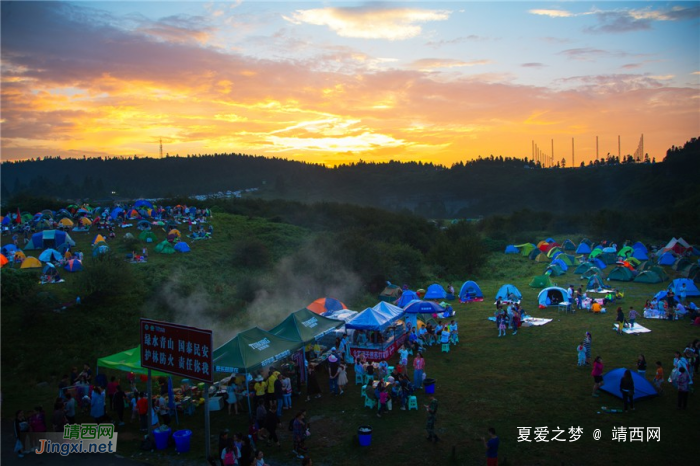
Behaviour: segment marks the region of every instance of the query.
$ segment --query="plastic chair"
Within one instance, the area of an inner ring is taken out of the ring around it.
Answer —
[[[408,401],[408,409],[409,411],[412,409],[418,410],[417,396],[409,396]]]
[[[355,376],[355,383],[358,384],[363,384],[364,377],[362,373],[356,373]]]
[[[361,388],[361,397],[366,397],[366,393],[367,385],[363,385]]]
[[[456,345],[459,341],[459,339],[458,334],[454,334],[452,337],[452,343]]]
[[[370,407],[372,410],[375,406],[376,402],[368,397],[365,397],[365,400],[364,407]],[[417,407],[416,408],[417,410]]]
[[[449,343],[445,343],[443,344],[442,345],[442,352],[444,352],[448,353],[450,349],[449,347],[450,347]]]
[[[369,384],[370,382],[374,380],[374,376],[369,374],[365,374],[364,377],[364,382],[365,384]]]

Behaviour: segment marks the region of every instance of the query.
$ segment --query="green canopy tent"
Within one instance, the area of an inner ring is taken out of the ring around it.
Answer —
[[[332,332],[336,329],[344,325],[343,321],[337,320],[322,316],[305,308],[291,314],[279,324],[270,330],[269,332],[279,337],[298,342],[304,345],[319,340],[324,336]]]
[[[97,359],[97,369],[98,374],[100,367],[127,372],[132,372],[135,374],[148,375],[150,370],[141,366],[141,344],[136,347],[119,353]],[[155,370],[151,370],[149,375],[159,377],[161,376],[170,378],[169,384],[172,388],[172,375]],[[180,424],[174,399],[172,397],[169,401],[170,409],[175,412],[176,423]],[[149,395],[150,397],[150,388]]]
[[[118,353],[98,359],[97,364],[97,368],[101,367],[128,372],[133,372],[136,374],[147,374],[149,369],[141,367],[141,353],[140,346]],[[157,376],[170,376],[168,374],[152,370],[150,374]]]
[[[593,266],[593,264],[589,262],[583,262],[575,269],[574,273],[578,275],[580,275],[584,273]]]
[[[174,254],[175,250],[172,244],[171,244],[166,240],[164,240],[155,247],[155,252],[163,254]]]
[[[303,347],[303,343],[278,336],[257,327],[253,327],[239,334],[213,351],[213,364],[215,372],[234,374],[245,373],[247,382],[249,373],[288,357],[294,352]],[[250,404],[250,398],[248,397],[249,414],[252,415],[252,410]]]
[[[533,249],[537,248],[534,244],[530,243],[523,243],[525,244],[515,245],[515,247],[519,250],[521,255],[527,257]]]

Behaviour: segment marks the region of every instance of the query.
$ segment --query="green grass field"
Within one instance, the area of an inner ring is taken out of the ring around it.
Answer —
[[[327,379],[320,377],[325,396],[309,403],[294,398],[294,409],[307,408],[313,436],[306,442],[315,464],[482,464],[485,456],[480,438],[493,425],[501,438],[500,465],[697,464],[695,445],[700,409],[696,394],[691,394],[687,411],[676,410],[676,390],[667,383],[664,395],[639,402],[636,411],[626,414],[598,414],[602,406],[622,408],[622,401],[602,392],[599,398],[591,397],[592,379],[589,368],[577,368],[576,348],[587,330],[593,334],[592,354],[603,356],[606,371],[619,367],[636,368],[637,356],[643,352],[649,364],[647,378],[651,380],[655,360],[662,361],[668,377],[675,352],[700,335],[687,321],[640,321],[653,332],[639,336],[618,335],[611,330],[615,314],[593,315],[586,312],[563,314],[552,308],[537,310],[536,299],[538,291],[527,286],[533,275],[540,275],[546,266],[519,256],[492,254],[480,277],[461,277],[455,288],[468,278],[477,281],[485,295],[484,303],[456,304],[461,342],[445,355],[437,345],[426,353],[426,373],[437,380],[436,393],[440,406],[436,428],[442,441],[435,445],[425,440],[425,394],[418,392],[419,411],[393,411],[380,419],[368,408],[364,408],[351,368],[348,374],[350,381],[344,396],[327,396]],[[138,320],[141,315],[165,320],[201,316],[200,327],[212,325],[216,334],[231,335],[237,329],[264,324],[227,303],[236,303],[239,283],[250,278],[251,273],[232,262],[233,245],[238,238],[257,237],[270,245],[274,263],[301,245],[310,232],[295,227],[222,214],[216,216],[214,240],[195,242],[189,255],[160,256],[151,252],[148,264],[134,264],[134,288],[100,306],[71,307],[66,312],[30,314],[18,304],[2,308],[3,417],[10,419],[16,409],[52,405],[59,377],[72,367],[138,345]],[[493,298],[500,285],[514,283],[524,295],[523,304],[532,316],[555,319],[543,327],[522,328],[517,335],[498,339],[495,324],[486,319],[494,313]],[[518,427],[565,429],[581,426],[584,435],[576,442],[517,442]],[[138,428],[135,422],[120,432],[119,454],[165,464],[174,461],[175,451],[140,454]],[[291,452],[291,438],[285,427],[291,415],[285,411],[280,432],[283,447],[261,445],[270,464],[299,464]],[[617,427],[661,427],[660,442],[612,442],[612,428]],[[193,417],[180,416],[180,427],[194,430],[193,452],[182,457],[200,465],[203,454],[203,412],[200,408]],[[649,285],[617,282],[626,292],[622,307],[641,309],[643,302],[668,284]],[[213,436],[225,427],[234,432],[247,430],[246,415],[230,416],[222,410],[211,414]],[[53,292],[61,302],[73,301],[78,292],[78,276],[65,273],[66,284],[42,286],[40,291]],[[373,429],[372,446],[360,448],[356,440],[357,427],[369,424]],[[375,297],[365,296],[347,304],[355,311],[376,303]],[[584,283],[572,273],[553,279],[561,286]],[[73,235],[85,253],[95,232],[88,235]],[[278,316],[299,309],[295,300],[273,311]],[[120,255],[128,252],[120,238],[111,245]],[[143,301],[139,287],[158,288]],[[594,428],[603,431],[601,440],[593,440]],[[429,282],[411,284],[414,289],[428,287]]]

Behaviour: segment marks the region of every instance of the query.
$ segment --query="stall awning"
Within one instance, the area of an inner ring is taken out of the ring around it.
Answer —
[[[233,373],[250,372],[270,365],[289,356],[295,351],[303,347],[303,343],[278,336],[257,327],[254,327],[239,334],[215,350],[213,356],[214,372]]]
[[[344,321],[324,317],[305,308],[291,314],[283,321],[275,327],[270,330],[270,333],[280,337],[306,344],[319,339],[325,335],[344,325]]]
[[[148,369],[141,366],[141,350],[140,345],[135,348],[98,359],[97,366],[117,370],[128,372],[133,372],[136,374],[148,374]],[[151,372],[152,376],[170,376],[168,374],[153,370]]]
[[[370,330],[381,331],[389,327],[397,321],[403,314],[403,309],[385,302],[381,302],[372,308],[368,308],[358,314],[356,317],[346,324],[346,329]]]

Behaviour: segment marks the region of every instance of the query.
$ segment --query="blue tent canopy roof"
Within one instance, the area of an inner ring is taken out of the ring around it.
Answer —
[[[368,308],[361,312],[346,324],[346,329],[371,330],[383,330],[391,326],[403,314],[403,310],[388,303],[382,302],[372,308]],[[392,308],[398,309],[398,312],[393,310]]]
[[[404,308],[404,312],[408,314],[416,314],[423,313],[427,314],[440,313],[444,312],[443,308],[435,302],[429,301],[414,300],[410,303]]]
[[[692,280],[685,278],[679,278],[672,281],[668,288],[669,290],[673,290],[676,295],[680,295],[684,283],[686,296],[691,297],[700,296],[700,291]]]
[[[642,376],[635,371],[630,371],[634,385],[634,393],[633,398],[635,401],[656,396],[659,395],[653,385]],[[627,369],[623,368],[619,368],[610,371],[603,375],[604,385],[599,389],[622,399],[622,394],[620,390],[620,382],[624,374]]]
[[[591,253],[591,249],[589,245],[583,242],[581,243],[580,243],[576,250],[577,255],[578,254],[589,254]]]

